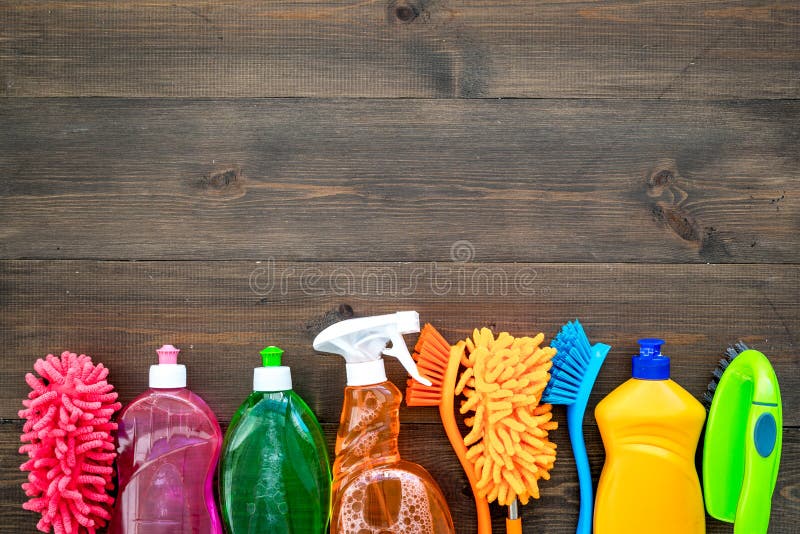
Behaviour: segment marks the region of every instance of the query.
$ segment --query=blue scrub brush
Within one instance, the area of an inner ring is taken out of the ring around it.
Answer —
[[[567,406],[567,422],[572,447],[578,473],[580,492],[580,512],[576,534],[590,534],[592,529],[593,505],[593,494],[591,473],[583,433],[583,420],[590,394],[600,369],[611,347],[602,343],[591,345],[578,319],[565,325],[549,345],[558,351],[552,360],[551,377],[543,393],[542,402]]]

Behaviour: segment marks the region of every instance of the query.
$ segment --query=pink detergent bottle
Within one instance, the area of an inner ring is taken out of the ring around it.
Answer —
[[[124,408],[118,420],[118,458],[117,463],[119,492],[109,532],[115,534],[215,534],[222,533],[220,518],[214,499],[212,482],[222,443],[221,430],[214,414],[203,400],[186,388],[186,366],[177,364],[178,349],[169,344],[158,349],[159,364],[150,366],[149,389]]]

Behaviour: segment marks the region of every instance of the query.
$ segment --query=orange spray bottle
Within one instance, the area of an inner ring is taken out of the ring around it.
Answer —
[[[702,404],[670,378],[670,359],[660,354],[661,339],[641,339],[640,354],[633,357],[633,377],[614,390],[596,406],[595,415],[606,451],[606,459],[598,486],[594,519],[594,533],[599,534],[701,534],[705,532],[705,516],[703,499],[694,461],[696,448],[705,418],[705,411]]]
[[[450,512],[441,490],[429,473],[419,465],[402,460],[398,451],[399,411],[402,395],[396,386],[386,378],[382,354],[394,356],[400,361],[412,377],[430,386],[430,382],[420,375],[401,335],[419,331],[419,318],[417,312],[409,311],[386,315],[345,320],[328,327],[315,338],[313,345],[318,351],[343,355],[346,361],[347,384],[336,444],[336,455],[333,472],[331,534],[357,533],[378,534],[389,532],[396,534],[414,533],[453,534],[454,528]]]

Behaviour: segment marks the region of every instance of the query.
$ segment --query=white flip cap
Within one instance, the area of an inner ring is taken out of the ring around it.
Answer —
[[[253,391],[268,392],[286,391],[292,389],[292,385],[291,372],[289,366],[273,366],[271,367],[258,367],[254,368],[253,383]]]
[[[254,368],[253,383],[253,390],[261,392],[270,392],[287,391],[292,389],[292,383],[290,367],[281,365],[281,359],[284,351],[279,347],[275,346],[267,346],[259,352],[262,357],[262,366]]]
[[[159,358],[159,364],[151,366],[149,372],[149,388],[163,389],[186,388],[186,367],[177,363],[177,358],[180,350],[171,345],[164,345],[156,351]]]
[[[149,387],[156,389],[166,389],[185,388],[187,384],[186,375],[186,366],[181,364],[158,364],[150,366],[149,375]]]

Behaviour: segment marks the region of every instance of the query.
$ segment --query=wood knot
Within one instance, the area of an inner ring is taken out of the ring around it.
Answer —
[[[338,314],[342,319],[342,320],[352,318],[354,314],[353,308],[349,304],[343,303],[338,306],[337,310]]]
[[[221,190],[235,185],[238,181],[240,173],[239,169],[234,168],[210,174],[207,178],[207,184],[210,189]]]
[[[654,220],[670,229],[682,240],[699,245],[703,239],[701,226],[686,208],[685,203],[689,194],[679,186],[678,181],[677,165],[671,160],[662,160],[656,162],[646,179],[646,195],[652,199],[650,202],[651,214]]]
[[[387,11],[388,17],[390,21],[397,21],[401,23],[408,23],[412,22],[420,16],[420,8],[417,6],[404,0],[393,0],[388,3]]]
[[[645,175],[645,182],[646,194],[652,198],[660,197],[663,193],[668,192],[677,186],[677,183],[680,177],[677,169],[677,165],[675,160],[671,158],[659,158],[654,162]]]
[[[229,168],[214,171],[201,177],[198,183],[199,188],[210,196],[218,198],[235,198],[244,195],[244,178],[240,167],[234,166]]]
[[[654,173],[649,177],[648,181],[648,185],[653,186],[664,186],[674,182],[675,178],[673,171],[666,169]]]
[[[701,241],[701,230],[699,224],[688,214],[683,211],[680,206],[669,206],[658,203],[652,207],[651,212],[655,220],[666,225],[679,237],[687,242],[698,243]]]

